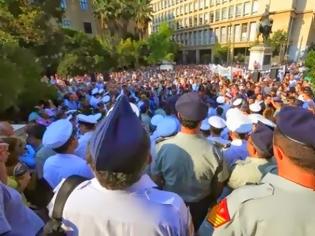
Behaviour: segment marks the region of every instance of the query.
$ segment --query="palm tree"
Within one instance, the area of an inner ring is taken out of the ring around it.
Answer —
[[[142,39],[145,35],[147,31],[148,25],[151,20],[153,11],[152,7],[150,3],[152,1],[148,0],[135,0],[133,5],[135,6],[133,8],[134,12],[134,16],[133,16],[136,26],[136,30],[138,33],[140,39]]]

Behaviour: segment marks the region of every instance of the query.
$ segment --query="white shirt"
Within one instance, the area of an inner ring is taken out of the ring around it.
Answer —
[[[75,149],[75,154],[83,159],[86,159],[87,146],[94,132],[95,131],[90,131],[88,132],[87,132],[80,137],[78,141],[78,146],[76,150]]]
[[[241,160],[245,160],[248,155],[249,155],[247,149],[247,141],[238,139],[231,141],[231,145],[230,147],[223,151],[223,156],[227,164],[231,167],[236,161]]]
[[[79,157],[75,155],[71,154],[56,154],[56,155],[49,157],[46,161],[44,165],[43,171],[43,175],[45,179],[50,185],[54,189],[61,181],[63,179],[73,175],[77,175],[88,178],[92,178],[94,177],[92,172],[86,161]]]
[[[30,209],[26,206],[25,206],[23,202],[20,194],[15,190],[5,185],[0,182],[0,235],[13,236],[32,235],[36,235],[44,225],[43,221]]]
[[[143,175],[140,180],[125,190],[109,190],[101,186],[96,178],[81,184],[72,192],[65,205],[63,213],[64,224],[70,232],[66,235],[98,236],[100,235],[109,236],[124,236],[133,235],[137,236],[170,235],[193,235],[193,232],[190,214],[182,199],[176,194],[155,189],[155,185],[148,175]],[[51,211],[55,197],[48,207]]]

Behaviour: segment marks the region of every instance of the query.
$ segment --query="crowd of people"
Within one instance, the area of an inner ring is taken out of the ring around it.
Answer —
[[[29,115],[23,136],[16,136],[10,122],[0,121],[0,235],[59,235],[64,232],[68,235],[291,235],[315,235],[315,216],[312,212],[315,186],[315,109],[314,94],[299,65],[293,64],[282,69],[273,79],[269,73],[262,73],[259,78],[251,72],[239,68],[232,74],[230,79],[215,73],[207,65],[176,66],[172,71],[162,71],[155,68],[83,76],[65,79],[57,76],[42,79],[58,89],[58,99],[40,102]]]

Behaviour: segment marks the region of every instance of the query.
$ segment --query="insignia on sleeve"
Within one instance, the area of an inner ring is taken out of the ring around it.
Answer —
[[[215,228],[216,228],[230,221],[231,220],[230,217],[228,210],[227,203],[227,199],[223,199],[220,203],[213,207],[208,214],[207,219],[210,224]]]

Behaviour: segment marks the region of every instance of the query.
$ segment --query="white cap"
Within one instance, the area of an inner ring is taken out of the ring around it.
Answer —
[[[162,115],[158,114],[157,114],[153,116],[151,120],[151,125],[156,126],[162,121],[164,117]]]
[[[257,124],[259,121],[268,126],[275,128],[276,126],[276,124],[263,116],[260,114],[251,114],[248,116],[249,118],[252,122],[252,123]]]
[[[241,109],[235,108],[231,108],[227,110],[226,114],[226,118],[235,116],[236,115],[241,114],[243,113],[239,110]]]
[[[173,135],[177,132],[177,124],[175,119],[170,117],[165,117],[157,126],[156,132],[159,137],[167,137]]]
[[[77,116],[78,122],[82,122],[92,124],[97,124],[98,120],[101,118],[101,114],[99,112],[98,114],[92,115],[86,115],[80,114]]]
[[[240,133],[249,133],[252,129],[252,122],[249,118],[249,117],[241,113],[235,112],[236,113],[232,116],[228,116],[227,119],[226,124],[228,129],[233,132]]]
[[[262,109],[261,105],[260,104],[255,102],[256,103],[251,104],[249,107],[249,108],[251,112],[255,112],[256,113],[261,111]]]
[[[207,119],[203,120],[201,123],[200,130],[205,131],[209,131],[210,130],[210,126]]]
[[[216,101],[218,104],[222,104],[225,103],[225,99],[224,96],[218,96],[216,100]]]
[[[95,95],[99,93],[99,92],[98,88],[94,88],[91,93],[93,94],[91,95]]]
[[[74,113],[78,111],[74,109],[75,110],[69,110],[64,113],[67,115],[69,115]]]
[[[209,125],[215,128],[220,129],[224,129],[222,128],[226,127],[226,123],[225,120],[218,116],[213,116],[209,118],[208,121]]]
[[[102,102],[106,104],[109,102],[110,102],[111,99],[109,95],[105,95],[102,99]]]
[[[100,88],[98,92],[99,94],[104,93],[105,90],[102,88],[101,89]]]
[[[69,140],[72,135],[73,131],[73,126],[71,122],[66,119],[62,119],[57,121],[50,124],[47,128],[43,136],[43,145],[49,148],[53,149],[58,148],[62,146]]]
[[[233,106],[238,106],[242,104],[243,100],[242,98],[238,98],[234,100],[236,101],[233,102]]]

